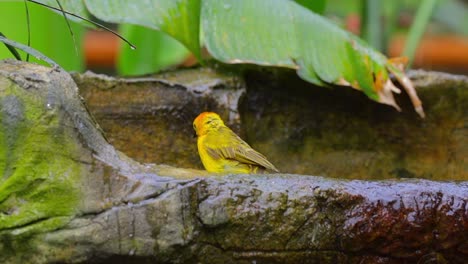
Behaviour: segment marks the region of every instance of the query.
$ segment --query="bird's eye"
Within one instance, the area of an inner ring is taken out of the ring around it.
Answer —
[[[208,125],[214,120],[209,120],[204,123],[207,125]]]

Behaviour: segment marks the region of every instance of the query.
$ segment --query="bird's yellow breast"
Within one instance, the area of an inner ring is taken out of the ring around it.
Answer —
[[[222,167],[220,163],[221,162],[219,159],[217,160],[210,156],[206,150],[204,146],[204,140],[206,139],[206,135],[204,136],[200,136],[197,141],[197,145],[200,158],[206,170],[212,172],[220,172],[222,171]]]

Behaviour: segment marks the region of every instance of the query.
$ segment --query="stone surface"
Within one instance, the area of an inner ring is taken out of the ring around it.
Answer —
[[[187,168],[202,168],[196,148],[196,141],[193,137],[192,121],[202,111],[218,111],[231,127],[256,149],[263,153],[283,172],[355,179],[422,178],[438,180],[468,180],[468,112],[468,78],[435,72],[413,71],[410,75],[424,104],[427,117],[423,120],[416,115],[405,93],[396,97],[404,111],[400,113],[388,106],[373,102],[360,92],[344,87],[323,88],[314,86],[299,79],[294,72],[280,70],[251,68],[243,72],[244,81],[232,74],[213,69],[191,69],[144,78],[130,79],[117,79],[90,74],[74,75],[82,95],[112,144],[118,149],[140,162],[161,163]]]
[[[117,79],[102,75],[97,75],[89,72],[82,75],[75,73],[74,78],[79,85],[81,93],[91,112],[103,129],[110,143],[130,156],[141,162],[152,163],[162,163],[185,168],[203,168],[197,154],[195,133],[193,129],[192,122],[198,114],[206,109],[210,109],[219,113],[231,127],[238,131],[239,121],[238,105],[240,98],[245,92],[245,87],[241,79],[237,75],[218,72],[207,67],[206,69],[186,70],[141,78],[126,79],[122,78]]]
[[[442,182],[414,179],[377,181],[343,180],[312,176],[285,174],[263,175],[233,175],[215,178],[203,171],[177,168],[165,165],[143,164],[134,161],[108,144],[83,106],[79,98],[76,85],[66,72],[41,66],[13,61],[0,62],[0,101],[2,105],[1,118],[0,162],[2,175],[0,182],[0,263],[271,263],[407,263],[430,262],[463,263],[468,257],[468,182]],[[17,135],[11,131],[25,131]]]

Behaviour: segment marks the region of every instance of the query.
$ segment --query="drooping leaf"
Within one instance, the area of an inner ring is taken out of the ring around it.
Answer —
[[[10,52],[16,59],[21,61],[22,60],[20,55],[14,46],[8,44],[4,42],[4,44]],[[0,31],[0,36],[6,39],[6,36],[2,33]]]
[[[154,29],[161,30],[184,44],[188,49],[192,51],[197,58],[200,58],[200,40],[199,36],[200,22],[200,0],[159,0],[155,1],[147,0],[84,0],[89,11],[94,15],[100,19],[108,22],[119,23],[125,23],[139,25]]]
[[[362,91],[373,100],[399,108],[395,103],[392,92],[400,92],[389,79],[389,73],[393,73],[408,92],[418,113],[423,116],[421,103],[411,83],[404,73],[401,59],[389,60],[360,39],[294,1],[274,0],[222,0],[143,0],[139,1],[123,0],[83,0],[89,12],[101,19],[109,22],[134,24],[160,30],[170,35],[182,43],[200,59],[200,46],[199,35],[201,23],[207,48],[214,58],[229,63],[247,63],[294,68],[303,79],[319,85],[337,84],[350,86]],[[299,1],[303,4],[308,1]]]
[[[76,41],[75,36],[73,32],[72,28],[69,22],[69,20],[65,11],[62,5],[59,0],[55,0],[57,4],[58,5],[62,15],[63,15],[64,19],[65,22],[68,28],[74,44],[76,54],[78,54]]]
[[[385,56],[371,48],[363,41],[320,16],[311,12],[293,1],[271,0],[267,1],[233,0],[218,1],[214,0],[203,0],[202,5],[202,23],[205,41],[208,50],[215,58],[228,63],[253,63],[262,65],[279,66],[297,69],[298,73],[303,79],[319,85],[330,84],[347,85],[362,91],[373,100],[399,108],[394,100],[392,92],[399,91],[392,83],[389,77],[389,71],[400,76],[405,76],[401,69],[393,65],[394,61],[388,61]],[[413,102],[419,102],[416,106],[422,116],[421,104],[413,88],[406,83],[402,83],[409,95],[415,97]]]
[[[27,46],[31,46],[31,34],[30,17],[29,8],[27,3],[29,2],[27,0],[23,0],[24,2],[26,16],[27,30]],[[26,61],[29,62],[29,58],[30,54],[27,54]]]
[[[0,36],[0,42],[2,42],[10,46],[14,47],[30,54],[37,58],[46,62],[52,66],[56,67],[61,68],[56,62],[34,49],[25,45],[12,40],[6,38],[2,36]]]

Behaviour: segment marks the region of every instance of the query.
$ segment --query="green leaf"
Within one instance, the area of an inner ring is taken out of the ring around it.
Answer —
[[[383,32],[382,20],[383,6],[381,1],[369,0],[361,0],[362,9],[361,16],[362,17],[361,30],[363,39],[365,40],[374,48],[381,51],[383,50],[383,39],[382,30]]]
[[[10,52],[16,59],[21,61],[22,60],[20,55],[14,46],[12,46],[6,43],[4,43],[7,48]],[[0,32],[0,37],[4,37],[2,38],[7,39],[5,35],[4,34]]]
[[[139,26],[127,25],[122,25],[120,28],[120,33],[138,47],[138,49],[132,49],[125,45],[121,45],[118,62],[118,67],[119,74],[126,75],[141,75],[156,72],[183,61],[188,56],[189,52],[184,46],[172,38],[162,32],[153,30]]]
[[[134,45],[111,29],[99,23],[94,21],[87,16],[88,14],[85,9],[84,2],[80,1],[72,1],[73,4],[69,4],[64,7],[59,0],[54,0],[57,7],[49,4],[49,0],[26,0],[28,1],[37,4],[53,11],[61,14],[65,19],[65,21],[69,28],[70,33],[73,39],[75,39],[74,35],[73,30],[69,24],[69,19],[75,20],[75,22],[79,22],[83,25],[89,26],[93,25],[105,30],[113,34],[128,44],[131,48],[135,48]],[[66,3],[69,3],[68,0],[65,0]]]
[[[438,6],[434,11],[433,17],[437,20],[443,23],[449,27],[456,32],[464,35],[468,35],[468,6],[466,2],[450,0],[442,0]]]
[[[71,24],[75,35],[78,47],[78,55],[75,51],[74,44],[68,28],[61,13],[55,12],[36,4],[28,3],[29,11],[31,18],[31,22],[30,26],[31,32],[31,46],[35,49],[40,51],[47,57],[52,58],[60,65],[67,70],[81,71],[83,68],[84,61],[81,55],[82,50],[81,47],[84,30],[84,26],[74,23]],[[24,2],[20,1],[0,1],[0,25],[5,25],[0,30],[11,40],[25,44],[28,42],[28,29]],[[0,59],[11,57],[10,52],[4,48],[0,46]],[[39,60],[32,58],[32,62],[45,64]],[[19,54],[23,54],[22,50]]]
[[[58,64],[51,59],[34,49],[25,45],[12,40],[6,38],[2,36],[0,36],[0,42],[2,42],[7,45],[21,50],[28,53],[28,54],[32,55],[38,59],[42,60],[55,67],[60,67]]]
[[[76,15],[78,15],[85,18],[89,18],[89,14],[87,11],[83,1],[81,0],[59,0],[60,4],[63,8],[63,9]],[[57,4],[57,0],[37,0],[31,1],[27,0],[30,2],[34,2],[34,1],[50,6],[54,7],[60,10],[60,6]],[[84,21],[80,19],[73,16],[67,15],[66,18],[72,21],[81,23],[85,23]],[[63,16],[62,12],[56,10],[52,11],[55,12]]]
[[[89,11],[94,15],[100,19],[108,22],[119,23],[125,23],[143,26],[154,29],[161,30],[184,44],[199,59],[201,59],[200,52],[199,24],[200,20],[200,0],[161,0],[157,1],[145,0],[84,0]]]
[[[362,91],[370,98],[379,102],[393,106],[398,109],[392,94],[399,91],[390,80],[389,73],[393,73],[400,81],[410,96],[417,111],[423,116],[421,103],[411,83],[404,73],[401,60],[388,60],[385,56],[371,48],[368,44],[319,15],[309,10],[311,2],[299,1],[271,0],[142,0],[138,1],[126,0],[82,0],[90,12],[98,18],[109,22],[133,24],[160,30],[180,41],[200,59],[200,23],[203,27],[203,36],[208,50],[214,58],[227,63],[252,63],[262,65],[285,67],[296,69],[302,78],[318,85],[326,86],[332,84],[349,86]]]
[[[292,1],[272,0],[267,1],[233,0],[218,1],[214,0],[203,0],[202,5],[202,24],[206,46],[209,52],[216,58],[227,63],[251,63],[263,65],[289,67],[297,70],[299,75],[306,80],[319,85],[336,84],[349,86],[363,91],[368,97],[379,102],[391,105],[399,109],[393,98],[392,91],[399,91],[390,81],[388,71],[404,76],[398,64],[388,60],[385,56],[371,48],[363,41],[320,16],[299,5]],[[412,86],[403,83],[405,89],[414,90]],[[415,102],[419,101],[416,96]]]
[[[423,1],[418,9],[416,16],[410,30],[406,44],[404,49],[403,54],[409,58],[409,65],[411,65],[418,45],[421,38],[429,21],[434,9],[438,2],[438,0],[427,0]]]
[[[295,0],[295,2],[318,14],[323,14],[324,11],[326,7],[327,1],[328,0]]]

